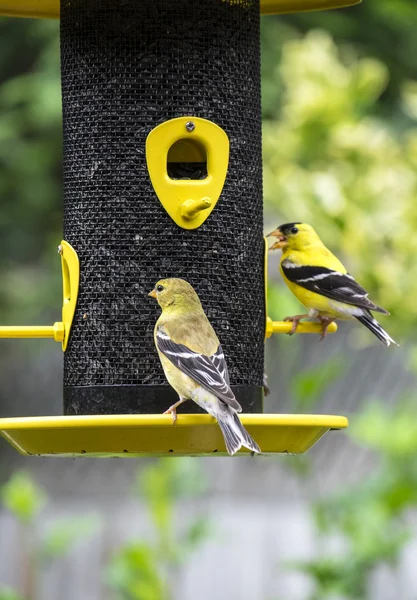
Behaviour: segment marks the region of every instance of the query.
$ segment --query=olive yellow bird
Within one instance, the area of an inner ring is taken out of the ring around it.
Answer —
[[[388,316],[388,311],[376,305],[368,298],[368,294],[346,270],[342,263],[328,250],[312,227],[307,224],[294,222],[281,225],[266,237],[276,237],[277,241],[271,246],[270,250],[283,249],[280,264],[280,270],[285,282],[297,298],[308,310],[307,314],[288,317],[283,320],[292,322],[291,334],[295,333],[299,321],[304,318],[318,318],[322,324],[322,339],[325,337],[329,324],[338,319],[356,319],[364,325],[383,343],[388,346],[392,343],[398,345],[372,316],[371,310]]]
[[[159,280],[149,295],[157,300],[163,312],[156,323],[154,331],[154,340],[165,375],[169,383],[179,395],[179,401],[170,407],[164,414],[171,413],[175,424],[177,407],[188,399],[192,400],[211,415],[216,418],[223,434],[228,454],[233,455],[243,446],[256,453],[260,453],[259,447],[242,425],[237,414],[243,410],[231,390],[227,365],[221,345],[210,323],[205,314],[198,296],[190,284],[183,279],[172,278]]]

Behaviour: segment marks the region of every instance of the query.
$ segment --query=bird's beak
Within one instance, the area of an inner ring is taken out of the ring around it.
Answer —
[[[267,235],[266,237],[274,237],[278,238],[278,242],[277,240],[269,249],[270,250],[274,250],[282,248],[287,242],[286,238],[278,228]]]
[[[155,299],[157,298],[157,296],[154,288],[148,295],[149,296]]]

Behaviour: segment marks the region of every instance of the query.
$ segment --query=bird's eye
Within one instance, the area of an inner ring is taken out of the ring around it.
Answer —
[[[164,286],[160,285],[159,284],[156,288],[157,292],[162,292],[164,290]]]
[[[293,234],[299,233],[297,232],[299,231],[297,227],[292,227],[291,232]]]

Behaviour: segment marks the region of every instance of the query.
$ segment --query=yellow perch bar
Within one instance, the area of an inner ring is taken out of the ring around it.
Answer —
[[[291,330],[292,326],[292,322],[276,321],[272,321],[269,317],[267,320],[266,333],[266,337],[269,338],[272,334],[277,333],[288,334]],[[322,326],[321,323],[311,322],[300,322],[297,327],[296,334],[309,333],[316,333],[320,334],[322,330]],[[327,329],[327,333],[333,333],[337,331],[337,326],[334,322],[329,325]]]
[[[4,326],[0,327],[0,338],[51,338],[57,341],[62,341],[64,338],[64,323],[58,322],[51,326]]]

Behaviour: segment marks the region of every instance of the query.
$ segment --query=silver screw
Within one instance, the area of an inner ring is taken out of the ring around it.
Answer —
[[[195,127],[195,125],[192,121],[188,121],[185,126],[187,131],[190,132],[194,131]]]
[[[57,249],[58,253],[61,254],[62,254],[63,250],[63,246],[61,245],[59,245]]]

